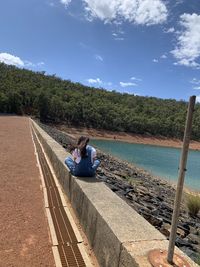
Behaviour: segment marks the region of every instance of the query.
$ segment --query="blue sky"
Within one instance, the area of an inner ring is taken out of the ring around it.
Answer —
[[[145,96],[153,96],[163,98],[171,98],[188,100],[190,95],[197,95],[197,100],[200,101],[200,1],[192,0],[188,1],[178,0],[79,0],[7,0],[0,3],[0,61],[36,71],[45,71],[49,74],[55,74],[63,79],[67,79],[87,85]]]

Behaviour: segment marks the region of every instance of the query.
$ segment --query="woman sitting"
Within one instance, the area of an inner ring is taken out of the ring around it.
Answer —
[[[100,163],[100,161],[96,159],[96,149],[88,144],[89,142],[89,138],[84,136],[81,136],[78,140],[76,148],[72,151],[72,155],[73,159],[70,157],[65,158],[65,163],[70,170],[71,174],[76,176],[83,177],[90,177],[95,176],[96,171]]]

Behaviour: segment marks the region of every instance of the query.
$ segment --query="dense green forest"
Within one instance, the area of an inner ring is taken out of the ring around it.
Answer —
[[[25,114],[38,117],[41,121],[45,122],[64,123],[69,125],[89,127],[117,131],[123,131],[143,134],[160,135],[170,137],[182,138],[183,134],[187,109],[187,102],[183,101],[177,101],[173,99],[168,99],[164,100],[160,98],[136,96],[125,93],[122,94],[115,91],[110,92],[100,88],[98,89],[85,86],[79,83],[74,83],[69,80],[63,80],[53,75],[46,75],[45,72],[35,72],[10,66],[0,63],[0,113],[15,113],[21,115]],[[200,140],[200,105],[197,104],[195,110],[192,139]]]

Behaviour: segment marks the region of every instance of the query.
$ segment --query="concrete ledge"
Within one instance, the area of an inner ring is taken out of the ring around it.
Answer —
[[[78,178],[71,176],[68,169],[64,163],[64,159],[70,155],[66,151],[34,122],[33,123],[34,128],[50,160],[56,174],[64,190],[71,202],[73,208],[93,249],[99,263],[103,267],[116,267],[151,266],[147,259],[148,251],[155,248],[167,249],[168,243],[165,237],[127,204],[115,194],[103,183],[93,178]],[[186,258],[192,267],[199,266],[186,257]],[[184,254],[177,248],[176,251],[182,255]]]

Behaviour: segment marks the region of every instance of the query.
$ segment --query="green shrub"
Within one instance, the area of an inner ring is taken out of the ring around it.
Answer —
[[[187,201],[187,208],[188,206],[189,214],[192,216],[196,216],[198,213],[200,209],[200,196],[193,195],[189,195]]]

